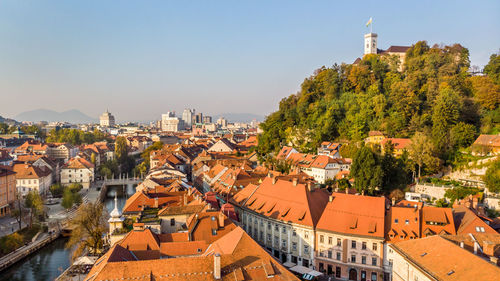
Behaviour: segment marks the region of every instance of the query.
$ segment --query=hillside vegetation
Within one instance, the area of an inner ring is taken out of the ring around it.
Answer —
[[[261,156],[278,151],[282,145],[292,145],[303,152],[315,151],[321,141],[334,140],[362,141],[371,129],[381,131],[390,137],[399,137],[412,138],[418,131],[430,139],[434,153],[445,163],[450,162],[460,148],[468,147],[480,133],[500,133],[500,56],[495,54],[491,56],[489,64],[484,68],[485,76],[471,76],[468,72],[470,64],[468,50],[460,45],[430,47],[425,41],[419,41],[408,50],[402,72],[398,71],[400,61],[393,56],[366,55],[358,65],[343,64],[320,68],[311,76],[305,79],[299,92],[281,100],[279,110],[269,115],[261,125],[264,132],[260,135],[258,151]]]

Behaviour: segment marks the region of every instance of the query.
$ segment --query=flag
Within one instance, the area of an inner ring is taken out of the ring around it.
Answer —
[[[368,27],[371,23],[372,25],[372,19],[371,17],[367,23],[366,22],[366,27]]]

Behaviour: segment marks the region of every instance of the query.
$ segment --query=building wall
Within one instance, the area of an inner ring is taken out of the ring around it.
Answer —
[[[66,185],[68,185],[72,183],[81,183],[84,188],[88,188],[90,187],[90,183],[94,180],[94,170],[93,168],[89,169],[69,169],[65,168],[67,169],[61,169],[61,184]]]
[[[237,208],[239,215],[242,219],[241,223],[246,232],[256,241],[269,251],[282,262],[291,262],[307,267],[314,268],[314,245],[315,236],[312,227],[281,221],[261,215],[245,209]]]
[[[349,278],[349,271],[356,270],[357,280],[361,280],[361,275],[365,274],[365,280],[383,280],[383,259],[384,247],[383,238],[378,239],[374,238],[362,237],[316,230],[316,269],[333,277],[347,279]],[[355,248],[353,248],[353,240],[355,243]],[[355,259],[351,260],[354,255]],[[365,244],[365,249],[362,248]],[[338,274],[340,271],[340,277]]]
[[[172,233],[177,232],[183,229],[183,225],[186,225],[187,218],[191,215],[187,214],[182,214],[180,215],[176,215],[160,216],[161,222],[161,233]]]
[[[4,176],[0,177],[0,217],[2,217],[10,213],[10,211],[9,204],[13,203],[16,197],[16,179],[15,174],[11,174]]]
[[[392,267],[392,281],[425,281],[429,280],[429,281],[433,280],[428,277],[420,270],[407,261],[404,257],[395,251],[389,246],[388,255],[388,259]]]
[[[16,184],[17,192],[18,192],[23,196],[34,190],[38,191],[40,194],[45,195],[49,190],[49,188],[52,182],[52,177],[53,176],[49,175],[48,176],[39,178],[40,179],[17,179],[16,177]]]

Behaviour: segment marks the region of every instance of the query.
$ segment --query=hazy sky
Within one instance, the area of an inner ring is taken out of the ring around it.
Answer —
[[[0,115],[10,117],[24,111],[43,108],[59,111],[78,109],[95,118],[108,107],[118,121],[158,119],[161,113],[191,107],[206,113],[245,112],[265,115],[277,109],[279,101],[284,97],[296,92],[304,78],[323,65],[329,66],[336,62],[351,62],[363,53],[363,34],[369,30],[364,25],[371,15],[374,21],[373,31],[379,34],[379,48],[386,48],[392,45],[410,45],[419,40],[446,44],[459,43],[470,49],[472,65],[485,65],[489,56],[500,49],[500,1],[324,1],[205,1],[112,1],[108,0],[88,1],[13,1],[0,1]]]

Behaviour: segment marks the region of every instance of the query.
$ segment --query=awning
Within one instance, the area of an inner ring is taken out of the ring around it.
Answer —
[[[307,273],[307,274],[311,275],[315,277],[322,275],[323,275],[323,273],[313,270]]]
[[[299,265],[297,265],[292,267],[288,270],[292,271],[302,274],[308,273],[313,270],[312,269]]]
[[[284,266],[289,268],[295,266],[296,264],[292,262],[288,261],[282,264],[284,265]]]
[[[96,261],[99,258],[95,257],[92,257],[84,256],[79,258],[72,264],[75,265],[93,265]]]

